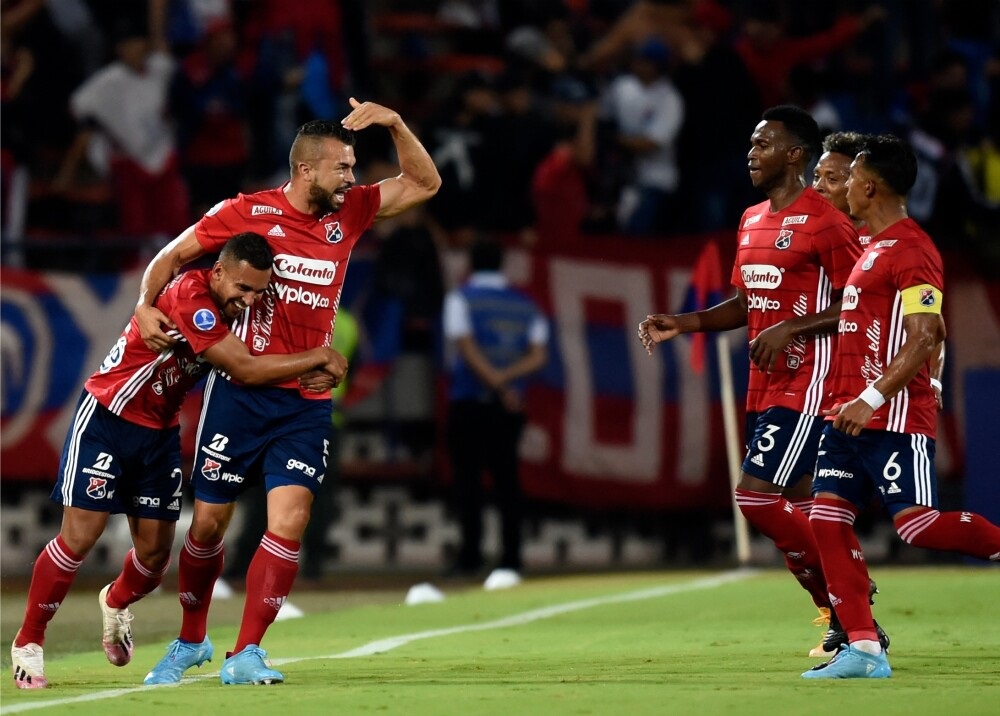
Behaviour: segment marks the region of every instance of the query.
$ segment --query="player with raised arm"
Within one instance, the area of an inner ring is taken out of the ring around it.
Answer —
[[[873,622],[866,594],[869,574],[853,524],[874,486],[903,540],[915,546],[958,552],[987,560],[1000,561],[1000,528],[974,512],[939,512],[934,467],[937,401],[930,379],[929,359],[944,336],[940,318],[944,288],[942,259],[929,236],[906,214],[906,196],[916,180],[917,164],[911,148],[899,138],[889,135],[869,139],[851,166],[846,195],[852,216],[868,225],[873,239],[852,270],[844,290],[837,351],[830,377],[835,404],[825,412],[829,419],[822,433],[814,483],[815,505],[810,517],[820,550],[831,597],[849,642],[832,660],[802,674],[806,678],[888,678],[892,672]]]
[[[102,642],[109,661],[118,667],[129,663],[133,650],[130,606],[158,586],[167,567],[181,505],[181,455],[178,422],[180,406],[189,390],[213,365],[246,384],[279,382],[321,367],[339,381],[346,371],[346,361],[334,351],[320,347],[292,355],[253,356],[226,326],[259,300],[270,280],[272,253],[263,237],[245,232],[227,240],[213,268],[189,271],[175,278],[156,299],[156,306],[172,323],[173,346],[161,352],[149,349],[141,339],[134,316],[97,371],[86,382],[65,445],[52,499],[64,506],[60,533],[46,545],[35,562],[23,622],[11,648],[14,676],[17,688],[44,688],[49,684],[44,674],[43,646],[47,626],[66,596],[83,561],[102,534],[111,513],[127,513],[134,547],[126,555],[121,573],[99,593],[99,601],[104,624]]]
[[[823,614],[831,608],[817,545],[807,517],[812,502],[805,493],[796,497],[795,485],[812,475],[827,389],[826,380],[838,314],[834,306],[860,249],[851,221],[806,184],[805,169],[820,144],[819,130],[813,117],[798,107],[783,105],[766,110],[753,132],[747,160],[752,184],[766,194],[767,200],[746,210],[741,220],[732,280],[737,295],[709,309],[681,315],[653,314],[640,324],[638,336],[651,354],[654,345],[688,332],[728,330],[748,326],[751,365],[747,402],[748,424],[753,426],[735,495],[738,507],[749,523],[773,541],[784,554],[786,565]]]
[[[350,99],[352,110],[341,122],[314,120],[301,126],[289,152],[290,179],[280,187],[222,201],[163,249],[146,268],[136,314],[143,336],[153,347],[169,345],[169,337],[159,328],[164,319],[147,301],[183,265],[216,248],[222,236],[235,228],[265,234],[275,255],[273,278],[262,298],[234,329],[254,355],[329,346],[350,251],[372,223],[398,214],[434,196],[441,180],[429,154],[396,112],[381,105]],[[331,406],[329,392],[312,392],[293,380],[271,388],[246,388],[215,372],[209,376],[199,430],[192,484],[195,492],[194,517],[180,554],[179,593],[183,614],[179,636],[146,677],[145,683],[176,683],[187,669],[213,654],[207,632],[207,620],[213,585],[223,569],[223,540],[239,494],[249,481],[263,478],[267,494],[268,526],[247,571],[244,611],[237,642],[220,669],[224,684],[282,683],[284,675],[267,665],[260,642],[289,594],[298,571],[298,554],[314,495],[325,473]],[[373,125],[385,127],[393,140],[401,171],[399,175],[371,185],[355,185],[355,132]],[[332,387],[321,375],[307,383],[313,390]],[[228,480],[216,479],[220,470],[231,476]]]

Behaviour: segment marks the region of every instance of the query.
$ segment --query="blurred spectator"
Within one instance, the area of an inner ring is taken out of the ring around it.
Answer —
[[[474,574],[483,566],[482,546],[484,494],[482,471],[489,470],[501,518],[502,552],[498,568],[518,572],[522,569],[522,508],[518,464],[518,447],[524,424],[524,378],[543,367],[547,359],[548,324],[532,301],[509,287],[501,271],[504,255],[499,243],[482,237],[474,242],[470,250],[471,277],[462,287],[447,294],[443,317],[444,336],[451,347],[448,425],[448,443],[455,489],[455,503],[461,530],[461,544],[451,571],[456,576]]]
[[[58,191],[72,187],[79,166],[86,154],[95,169],[110,176],[114,189],[121,231],[134,238],[167,237],[175,235],[188,225],[190,218],[187,191],[180,173],[173,128],[169,120],[167,96],[174,67],[173,59],[159,41],[154,51],[144,31],[133,26],[120,27],[115,47],[118,59],[87,79],[70,97],[70,107],[81,128],[53,184]]]
[[[452,94],[453,100],[443,116],[433,123],[428,135],[428,149],[442,177],[442,186],[436,197],[428,203],[428,210],[444,229],[462,244],[468,240],[457,238],[478,227],[482,227],[490,205],[498,199],[487,192],[490,180],[487,174],[493,169],[484,161],[487,137],[500,107],[490,79],[477,73],[463,77]]]
[[[663,45],[672,49],[682,40],[683,30],[690,18],[690,3],[685,0],[636,0],[620,16],[598,42],[591,46],[580,62],[584,68],[600,72],[608,72],[617,61],[625,60],[634,47],[651,38],[659,40]]]
[[[809,112],[818,125],[823,135],[840,130],[842,123],[839,112],[828,96],[829,86],[829,74],[821,68],[804,63],[793,68],[789,75],[789,101]]]
[[[595,158],[596,123],[598,108],[582,83],[564,77],[553,89],[551,104],[556,126],[556,143],[534,170],[531,183],[531,189],[537,235],[543,246],[551,247],[576,240],[588,219],[593,215],[589,191],[590,176]]]
[[[251,4],[244,30],[244,42],[240,63],[244,72],[253,78],[254,95],[249,117],[253,123],[254,149],[253,172],[257,178],[266,178],[275,173],[284,174],[287,157],[286,150],[300,125],[309,119],[332,119],[340,106],[345,104],[345,91],[348,79],[345,46],[345,32],[340,0],[259,0]]]
[[[829,30],[803,37],[791,37],[787,35],[777,0],[756,0],[750,4],[748,15],[742,24],[742,35],[736,40],[735,48],[746,64],[758,88],[763,106],[777,105],[789,98],[788,80],[791,70],[801,63],[823,59],[843,48],[868,27],[887,16],[882,6],[872,5],[859,15],[843,15]]]
[[[554,129],[550,117],[542,112],[535,94],[526,77],[520,74],[509,74],[500,78],[496,86],[500,112],[491,121],[489,130],[485,137],[484,159],[490,170],[486,176],[487,190],[492,197],[503,197],[502,201],[493,200],[486,203],[485,228],[517,235],[523,244],[530,245],[535,241],[535,218],[531,195],[531,178],[536,168],[555,142]]]
[[[729,230],[739,219],[745,207],[755,202],[756,194],[747,175],[745,154],[749,148],[745,129],[758,123],[762,109],[756,87],[742,59],[727,40],[732,24],[732,16],[713,2],[701,2],[696,5],[691,22],[678,44],[679,63],[675,72],[675,82],[684,99],[684,120],[677,145],[681,179],[681,205],[685,207],[686,231]],[[725,109],[719,106],[724,97]]]
[[[616,77],[608,87],[602,100],[604,113],[616,127],[616,144],[630,157],[632,177],[621,193],[618,205],[618,224],[620,229],[631,235],[646,235],[664,232],[668,227],[680,178],[676,155],[676,143],[684,117],[684,101],[667,74],[668,50],[660,40],[650,39],[635,48],[629,72]]]
[[[975,148],[984,146],[975,128],[975,106],[971,95],[966,89],[942,89],[931,95],[927,111],[909,137],[918,161],[917,181],[908,197],[908,209],[911,216],[925,227],[939,247],[962,250],[979,256],[997,258],[996,231],[1000,226],[1000,206],[990,202],[980,189],[970,158],[975,155]]]
[[[177,120],[182,169],[190,191],[193,213],[199,216],[221,199],[235,195],[242,189],[249,153],[249,129],[245,119],[249,87],[236,63],[237,36],[231,24],[223,21],[207,28],[197,48],[184,59],[175,77],[171,93],[171,110]]]

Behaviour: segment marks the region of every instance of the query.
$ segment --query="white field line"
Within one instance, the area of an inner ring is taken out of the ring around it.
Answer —
[[[687,592],[709,589],[746,579],[758,573],[753,569],[739,569],[712,576],[681,583],[658,586],[619,594],[572,601],[540,608],[485,622],[424,631],[379,639],[350,650],[332,655],[288,658],[270,660],[274,666],[310,660],[325,660],[364,657],[386,652],[413,642],[433,638],[523,625],[536,621],[595,607],[645,600]],[[162,685],[142,686],[101,691],[73,697],[21,703],[0,707],[0,716],[65,705],[107,699],[159,688],[174,688],[181,684]],[[209,678],[218,678],[219,671],[185,677],[180,684]]]

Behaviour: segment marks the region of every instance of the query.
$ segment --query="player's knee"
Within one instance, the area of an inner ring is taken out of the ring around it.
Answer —
[[[923,545],[923,539],[926,535],[926,529],[936,520],[940,513],[936,510],[926,507],[913,507],[905,510],[895,515],[893,519],[896,530],[902,540],[908,544],[919,547]]]

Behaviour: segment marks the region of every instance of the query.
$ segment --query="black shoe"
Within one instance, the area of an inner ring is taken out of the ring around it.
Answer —
[[[841,625],[834,611],[831,610],[830,622],[830,626],[823,639],[822,646],[824,651],[839,653],[848,643],[848,637],[846,632]],[[877,621],[874,621],[875,629],[880,643],[884,652],[888,652],[890,642],[890,638]]]

